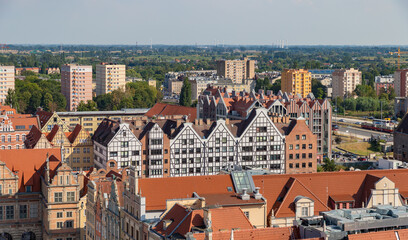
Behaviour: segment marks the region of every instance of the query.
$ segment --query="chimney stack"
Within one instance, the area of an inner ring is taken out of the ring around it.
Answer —
[[[262,198],[262,194],[260,194],[259,189],[260,191],[260,187],[255,187],[255,190],[254,195],[255,199],[259,200],[260,199]]]
[[[243,193],[241,195],[241,199],[244,200],[249,200],[250,199],[250,195],[248,194],[247,193],[247,188],[243,188],[242,191]]]

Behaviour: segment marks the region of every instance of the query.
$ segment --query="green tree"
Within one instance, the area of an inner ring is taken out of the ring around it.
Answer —
[[[192,102],[191,99],[191,85],[187,78],[185,78],[183,82],[183,85],[181,90],[179,104],[183,106],[187,106],[190,107]]]
[[[5,100],[5,104],[9,105],[16,109],[16,110],[20,110],[18,108],[18,100],[17,95],[15,90],[10,88],[11,89],[8,89],[7,95]]]
[[[326,157],[325,159],[324,157],[323,163],[324,161],[323,170],[326,172],[331,172],[336,170],[336,165],[334,161],[335,160],[330,160],[330,159]]]
[[[80,102],[77,108],[77,111],[98,111],[97,106],[97,104],[92,100],[88,100],[86,104],[84,101],[82,101]]]
[[[52,107],[53,99],[52,95],[50,95],[52,94],[48,92],[44,94],[43,99],[43,106],[46,111],[50,111]]]

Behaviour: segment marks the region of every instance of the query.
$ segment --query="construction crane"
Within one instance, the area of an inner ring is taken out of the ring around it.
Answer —
[[[400,69],[400,58],[401,54],[408,54],[408,51],[400,51],[400,47],[399,47],[397,52],[389,52],[390,56],[391,55],[397,54],[398,58],[397,67],[397,69]]]

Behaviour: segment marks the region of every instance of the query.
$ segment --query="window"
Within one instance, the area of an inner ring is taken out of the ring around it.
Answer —
[[[249,215],[250,217],[249,212],[249,211],[244,211],[245,216],[249,219]]]
[[[121,147],[129,147],[129,142],[127,141],[123,141],[125,142],[121,142]]]
[[[225,137],[222,138],[222,143],[227,143],[227,138]]]
[[[309,149],[312,149],[313,148],[313,144],[309,144]]]
[[[63,228],[63,222],[57,222],[57,228]]]
[[[274,141],[274,136],[271,136],[270,139],[270,141]]]
[[[302,135],[302,140],[306,140],[306,135]]]
[[[54,194],[54,202],[62,202],[62,192],[57,192],[55,193]]]
[[[117,157],[118,156],[118,152],[110,152],[109,155],[111,157]]]
[[[302,168],[306,168],[306,163],[302,163]]]
[[[68,202],[72,202],[75,201],[75,192],[67,192],[67,200]]]
[[[302,144],[302,149],[306,149],[306,144]]]
[[[196,148],[196,153],[201,153],[201,148]]]
[[[32,186],[26,186],[26,192],[32,192]]]
[[[151,150],[151,155],[161,155],[162,153],[162,149],[155,149]]]
[[[267,132],[267,127],[257,127],[256,131],[259,132]]]
[[[290,163],[289,166],[289,168],[293,168],[293,163]]]
[[[150,142],[151,145],[161,145],[162,143],[162,139],[151,139]]]
[[[302,207],[301,210],[301,216],[305,217],[308,216],[308,211],[309,213],[308,209],[309,211],[308,207]]]
[[[293,154],[289,154],[289,159],[293,159]]]
[[[289,150],[293,150],[293,144],[290,144],[289,146]]]
[[[3,206],[0,206],[0,220],[4,219],[3,218]]]
[[[296,135],[296,140],[299,140],[299,135]]]
[[[30,218],[37,218],[38,216],[38,205],[36,204],[31,204],[30,207]]]
[[[313,167],[312,166],[312,162],[309,162],[308,165],[309,168]]]
[[[138,151],[132,151],[132,155],[135,156],[141,155],[140,154],[140,152]]]
[[[19,208],[20,208],[19,211],[20,209],[19,213],[20,219],[24,219],[27,218],[27,205],[20,205]]]
[[[313,158],[313,154],[311,153],[309,153],[308,156],[309,158]]]
[[[301,154],[296,154],[296,159],[299,159],[300,155]]]
[[[302,153],[302,159],[305,159],[306,157],[306,153]]]
[[[190,145],[193,145],[194,143],[194,139],[190,139],[189,142]]]
[[[6,206],[6,219],[14,219],[14,206]]]
[[[63,212],[57,212],[57,218],[62,218],[63,216]]]
[[[220,142],[220,138],[216,138],[215,141],[216,144],[219,144]]]
[[[300,146],[299,148],[299,144],[296,144],[296,145],[295,149],[298,150],[299,150]]]
[[[127,151],[122,151],[121,154],[122,159],[123,158],[127,158],[129,156],[129,152]]]
[[[248,141],[251,142],[253,142],[253,137],[249,137]]]

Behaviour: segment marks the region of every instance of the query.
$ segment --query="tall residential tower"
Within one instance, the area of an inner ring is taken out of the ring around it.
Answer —
[[[245,79],[254,79],[255,77],[255,61],[244,58],[244,60],[221,60],[217,61],[217,75],[224,78],[228,78],[230,79],[235,83],[239,84],[243,84]]]
[[[126,66],[124,65],[119,65],[103,63],[101,64],[96,66],[96,96],[100,95],[112,92],[112,91],[125,86],[126,82],[125,81],[126,75],[125,77]]]
[[[281,88],[282,92],[292,93],[295,94],[299,94],[304,98],[312,91],[311,86],[311,74],[308,70],[300,69],[284,69],[282,73],[281,80]]]
[[[352,93],[355,90],[356,86],[362,84],[362,72],[356,69],[352,68],[350,69],[339,69],[334,71],[332,75],[332,85],[333,91],[332,96],[333,98],[338,97],[343,97],[347,95]]]
[[[15,85],[15,70],[14,66],[0,66],[0,103],[4,103],[8,92],[8,89],[14,89]]]
[[[92,66],[82,66],[75,64],[66,64],[61,67],[61,93],[65,96],[67,103],[67,111],[76,111],[78,106],[81,101],[87,102],[88,100],[92,100]]]

